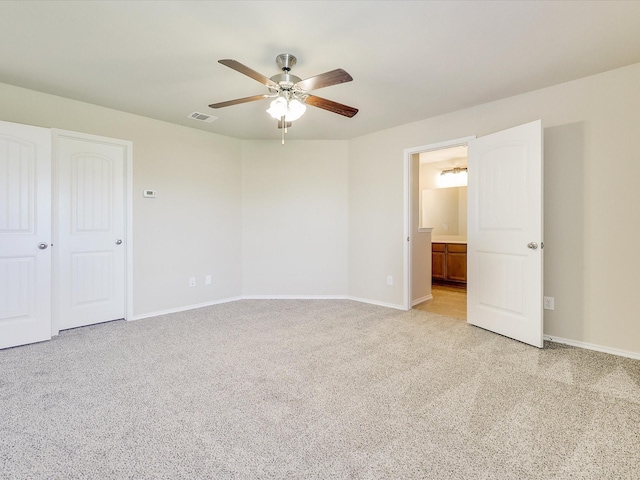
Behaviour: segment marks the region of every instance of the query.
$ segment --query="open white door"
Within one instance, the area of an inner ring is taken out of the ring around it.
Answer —
[[[540,120],[469,141],[468,174],[468,266],[467,321],[472,324],[537,347],[543,347],[542,275],[543,209],[542,169],[542,124]]]
[[[0,122],[0,348],[4,348],[51,339],[51,134],[49,129],[5,122]]]

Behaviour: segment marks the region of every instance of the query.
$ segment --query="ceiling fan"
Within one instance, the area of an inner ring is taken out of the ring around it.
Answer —
[[[269,94],[256,95],[212,104],[208,106],[215,109],[269,98],[273,99],[267,112],[274,118],[278,120],[278,128],[283,128],[283,144],[285,130],[306,111],[306,105],[310,105],[351,118],[358,113],[358,109],[308,93],[310,91],[346,82],[353,81],[352,77],[344,69],[336,69],[304,80],[294,75],[289,73],[297,61],[295,56],[286,53],[276,56],[276,63],[283,73],[275,75],[269,78],[235,60],[229,59],[218,60],[220,63],[259,82],[268,88]]]

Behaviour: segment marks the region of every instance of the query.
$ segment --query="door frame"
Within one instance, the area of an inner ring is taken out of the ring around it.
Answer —
[[[412,189],[412,183],[413,177],[412,168],[412,161],[413,155],[429,151],[438,150],[451,147],[467,145],[471,141],[476,139],[476,135],[456,139],[404,149],[404,231],[403,262],[404,266],[403,285],[404,294],[403,303],[403,310],[412,310],[412,302],[411,265],[412,251],[411,246],[412,240],[411,236],[412,208],[412,197],[414,193]]]
[[[132,141],[66,130],[51,128],[52,140],[52,247],[59,243],[58,218],[59,203],[58,198],[59,191],[58,186],[58,144],[61,137],[84,140],[121,146],[125,149],[124,181],[125,199],[125,247],[125,320],[133,320],[133,217],[132,213],[133,205],[133,145]],[[52,257],[52,320],[51,329],[52,336],[59,334],[60,329],[59,308],[59,294],[57,276],[59,271],[57,256],[54,249]]]

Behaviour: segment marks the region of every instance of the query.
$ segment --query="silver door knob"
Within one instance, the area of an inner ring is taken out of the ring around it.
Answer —
[[[120,239],[116,239],[115,242],[116,245],[118,245],[122,244],[122,240]]]
[[[534,250],[538,248],[538,244],[535,242],[531,242],[527,244],[527,247]]]
[[[44,242],[40,243],[39,242],[38,247],[39,249],[44,250],[48,248],[48,244]]]

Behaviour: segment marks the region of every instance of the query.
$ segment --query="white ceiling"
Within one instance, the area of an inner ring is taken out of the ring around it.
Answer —
[[[279,53],[291,53],[299,59],[292,73],[304,79],[340,67],[351,73],[355,81],[318,90],[314,94],[361,109],[352,120],[311,106],[289,131],[288,139],[345,139],[640,62],[640,2],[636,1],[134,1],[5,1],[0,2],[0,82],[6,83],[239,138],[262,139],[280,138],[275,122],[266,114],[267,100],[213,110],[207,104],[265,93],[267,87],[216,62],[224,58],[232,58],[269,77],[279,72],[274,60]],[[216,115],[219,119],[209,125],[185,117],[195,111]]]

